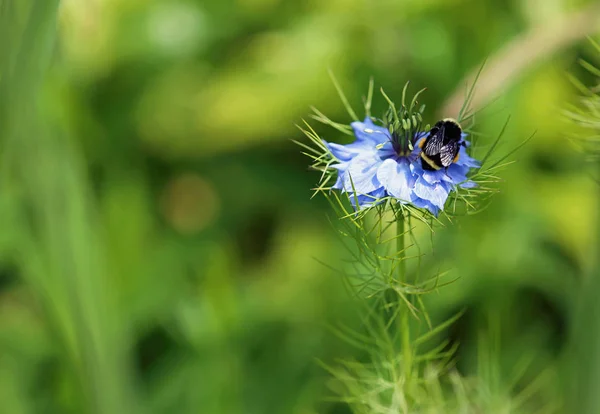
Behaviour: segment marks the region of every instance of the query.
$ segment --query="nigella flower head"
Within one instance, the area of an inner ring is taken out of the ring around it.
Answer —
[[[417,207],[426,209],[437,216],[444,207],[449,194],[455,187],[470,188],[476,186],[473,181],[468,180],[467,175],[471,168],[479,168],[479,163],[468,155],[466,149],[470,143],[463,138],[467,135],[462,134],[457,160],[445,168],[436,170],[423,168],[423,162],[421,156],[421,147],[429,132],[419,130],[417,121],[415,127],[399,131],[392,127],[386,128],[375,124],[368,116],[363,122],[352,122],[351,125],[356,139],[353,143],[342,145],[323,141],[337,162],[330,166],[338,171],[337,180],[331,188],[351,193],[351,200],[356,208],[366,208],[372,206],[385,197],[392,197],[404,204],[409,203]]]
[[[356,120],[348,126],[335,123],[317,111],[314,118],[354,137],[354,141],[344,145],[321,139],[312,131],[303,131],[326,152],[315,158],[318,164],[325,164],[322,169],[325,177],[334,179],[334,183],[327,188],[345,193],[356,210],[364,210],[389,200],[426,211],[436,216],[443,211],[450,194],[457,189],[470,189],[476,187],[476,183],[468,178],[471,170],[479,168],[481,164],[467,153],[470,143],[466,139],[467,135],[455,121],[439,121],[452,123],[455,137],[447,137],[437,126],[432,129],[421,120],[425,105],[417,109],[417,99],[423,90],[419,91],[408,105],[405,98],[407,87],[404,88],[400,109],[381,91],[390,106],[381,120],[370,116],[370,102],[372,95],[372,82],[366,107],[367,116],[362,121]],[[426,147],[437,151],[437,161],[424,161],[423,147],[428,140],[434,138],[433,132],[438,130],[437,143]],[[452,152],[442,166],[439,152],[449,148]],[[349,109],[352,116],[357,119],[356,115]]]

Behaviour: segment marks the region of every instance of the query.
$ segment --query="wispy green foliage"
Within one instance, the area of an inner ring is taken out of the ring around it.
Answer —
[[[570,133],[571,142],[583,153],[585,158],[591,162],[597,162],[600,158],[600,70],[592,64],[584,60],[580,60],[580,65],[596,79],[596,84],[589,87],[581,83],[578,79],[571,77],[572,82],[581,93],[578,104],[574,105],[567,105],[565,112],[566,117],[575,124]],[[591,44],[600,55],[600,45],[592,39],[590,39]]]
[[[443,211],[447,218],[465,213],[470,214],[474,214],[481,211],[487,207],[492,196],[498,193],[498,185],[502,180],[499,174],[502,170],[514,163],[516,161],[509,159],[535,136],[535,132],[512,149],[500,155],[496,154],[498,146],[504,136],[511,117],[508,117],[501,130],[488,149],[481,161],[481,167],[469,174],[468,178],[478,185],[472,188],[464,188],[458,185],[454,192],[450,193],[447,204],[449,208]]]
[[[346,264],[353,270],[339,269],[337,273],[348,276],[347,281],[353,293],[366,298],[377,296],[388,289],[395,291],[407,304],[417,317],[418,310],[407,299],[407,295],[420,295],[431,292],[449,282],[444,279],[445,274],[436,274],[420,278],[408,284],[403,280],[398,280],[397,271],[403,261],[409,259],[420,260],[421,253],[407,257],[407,253],[419,251],[414,227],[419,223],[431,228],[432,222],[420,214],[420,210],[410,206],[398,204],[389,199],[377,206],[369,213],[363,211],[356,213],[350,206],[348,195],[335,192],[328,195],[327,198],[337,219],[333,224],[339,236],[340,243],[345,246],[351,258]],[[397,221],[402,217],[407,218],[408,227],[400,234],[395,233]],[[409,241],[401,252],[397,248],[397,242],[401,238]]]
[[[532,374],[529,366],[535,355],[523,355],[515,366],[509,367],[510,377],[504,381],[500,376],[502,364],[498,356],[500,339],[497,324],[491,323],[486,330],[481,329],[477,348],[479,352],[476,375],[464,376],[455,368],[456,352],[461,344],[440,339],[446,331],[462,317],[462,312],[432,328],[424,329],[422,324],[411,321],[413,336],[408,344],[410,348],[410,374],[407,375],[406,345],[400,339],[406,327],[401,321],[404,305],[386,300],[387,295],[378,295],[369,301],[355,300],[355,311],[363,329],[357,330],[341,324],[331,326],[332,333],[360,351],[363,357],[359,359],[339,358],[333,364],[320,360],[320,365],[331,374],[330,388],[335,395],[331,400],[345,403],[356,414],[427,413],[526,413],[542,413],[553,414],[562,412],[562,398],[557,366],[548,366],[541,372]]]
[[[456,347],[446,342],[435,344],[427,343],[431,336],[427,334],[417,338],[411,343],[405,343],[399,340],[403,334],[401,321],[403,308],[396,303],[378,299],[370,302],[357,301],[358,310],[364,330],[360,333],[344,326],[332,326],[333,333],[364,351],[367,362],[356,360],[338,360],[336,366],[322,362],[321,365],[332,374],[331,389],[340,396],[333,400],[345,402],[355,413],[404,413],[415,412],[425,408],[445,407],[446,403],[440,384],[441,378],[451,371],[453,357]],[[406,358],[406,346],[410,347],[410,360]],[[440,392],[432,393],[431,386],[438,386]],[[441,331],[445,325],[430,333]],[[386,313],[392,315],[385,318]],[[382,313],[381,309],[389,311]]]

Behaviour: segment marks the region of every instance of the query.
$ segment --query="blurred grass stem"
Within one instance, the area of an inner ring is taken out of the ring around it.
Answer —
[[[594,2],[584,9],[550,21],[541,26],[536,26],[516,37],[488,59],[485,71],[478,77],[479,63],[459,85],[473,85],[473,80],[479,77],[476,90],[469,107],[479,108],[484,106],[495,98],[501,91],[506,89],[513,84],[529,70],[547,58],[581,40],[596,33],[600,26],[600,3]],[[445,116],[452,114],[458,114],[465,98],[465,86],[458,87],[441,107],[439,113]]]

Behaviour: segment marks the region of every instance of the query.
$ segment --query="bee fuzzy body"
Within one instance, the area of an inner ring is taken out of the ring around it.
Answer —
[[[420,155],[423,169],[433,171],[448,167],[458,160],[460,147],[462,144],[462,129],[458,122],[450,118],[446,118],[436,123],[430,131],[427,137],[419,143],[421,150]]]

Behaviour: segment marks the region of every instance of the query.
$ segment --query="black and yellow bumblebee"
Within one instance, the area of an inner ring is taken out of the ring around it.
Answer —
[[[428,170],[438,170],[449,167],[453,163],[457,161],[459,157],[460,146],[465,144],[462,140],[462,128],[456,120],[450,118],[446,118],[436,123],[431,129],[427,137],[418,144],[422,150],[420,154],[423,169]]]

